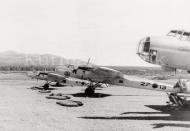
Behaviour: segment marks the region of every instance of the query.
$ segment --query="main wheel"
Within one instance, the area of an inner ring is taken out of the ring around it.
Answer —
[[[88,96],[92,96],[95,92],[95,90],[91,87],[87,87],[85,90],[85,95]]]
[[[43,88],[46,90],[50,89],[49,88],[49,83],[47,83],[43,85]]]

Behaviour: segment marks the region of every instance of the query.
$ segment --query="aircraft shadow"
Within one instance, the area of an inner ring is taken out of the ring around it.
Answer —
[[[106,97],[111,96],[111,94],[97,93],[95,93],[91,96],[86,96],[85,93],[76,93],[74,94],[69,94],[72,95],[74,97],[84,97],[97,98],[102,98]]]
[[[40,87],[31,87],[27,89],[36,90],[44,90],[44,88]],[[50,87],[46,90],[57,90],[57,88],[52,88]]]
[[[155,127],[152,128],[162,128],[166,126],[171,127],[179,127],[190,128],[190,124],[185,124],[171,123],[159,123],[155,124],[151,124]]]
[[[121,113],[120,115],[133,114],[164,114],[161,112],[123,112],[125,113]]]
[[[102,98],[112,96],[142,96],[140,95],[116,95],[101,93],[95,93],[91,96],[86,96],[85,93],[79,92],[81,93],[69,94],[64,94],[67,95],[72,95],[74,97],[83,97],[96,98]]]
[[[170,120],[171,121],[172,120],[171,117],[165,116],[125,116],[127,117],[120,116],[112,116],[114,117],[110,116],[105,116],[107,117],[99,116],[92,116],[94,117],[89,116],[85,116],[83,117],[79,117],[77,118],[89,119],[93,119],[108,120],[168,120],[166,121]]]
[[[109,120],[147,120],[149,121],[154,120],[171,121],[190,121],[190,108],[183,108],[179,110],[175,110],[166,105],[145,105],[148,107],[162,112],[125,112],[120,114],[120,116],[88,116],[80,117],[78,118],[87,119],[92,119]],[[179,127],[183,127],[190,128],[190,124],[172,123],[158,123],[156,124],[151,124],[155,127],[152,128],[161,128],[166,126]],[[126,115],[128,114],[136,114],[133,116],[123,116],[121,115]],[[150,115],[144,116],[147,114],[152,114]],[[159,115],[159,114],[164,114],[160,116]],[[140,116],[137,115],[140,114]],[[143,113],[143,116],[142,115]],[[167,116],[164,116],[165,115]]]

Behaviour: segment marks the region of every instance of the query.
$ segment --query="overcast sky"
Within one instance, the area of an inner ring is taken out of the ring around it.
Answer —
[[[140,39],[146,36],[153,35],[165,35],[170,29],[183,29],[190,30],[190,7],[189,9],[190,1],[188,0],[5,0],[0,2],[0,51],[13,50],[26,53],[48,53],[62,56],[68,58],[78,58],[86,61],[90,56],[93,63],[103,65],[150,65],[141,60],[136,54],[136,47]]]

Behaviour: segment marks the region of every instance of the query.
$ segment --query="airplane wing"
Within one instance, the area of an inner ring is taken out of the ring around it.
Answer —
[[[71,77],[66,77],[62,75],[55,73],[39,72],[37,73],[28,73],[27,75],[32,78],[39,80],[43,80],[51,82],[57,82],[61,84],[68,85],[77,86],[81,86],[88,85],[89,83],[89,81],[75,78]]]

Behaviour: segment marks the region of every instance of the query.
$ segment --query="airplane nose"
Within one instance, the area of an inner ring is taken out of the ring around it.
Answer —
[[[139,43],[137,49],[137,53],[138,55],[142,53],[143,52],[149,52],[150,44],[150,37],[146,37],[142,39],[139,41]]]
[[[139,41],[139,43],[137,49],[137,53],[139,56],[141,58],[145,61],[149,62],[149,57],[150,43],[150,37],[146,37],[142,39]]]

